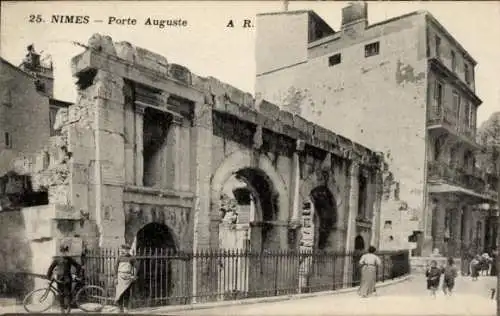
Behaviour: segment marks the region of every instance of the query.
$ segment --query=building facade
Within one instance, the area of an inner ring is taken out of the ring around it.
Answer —
[[[484,175],[475,168],[474,155],[479,146],[475,140],[477,108],[482,104],[475,92],[474,71],[476,62],[430,13],[419,11],[369,25],[367,17],[367,4],[353,3],[343,9],[341,29],[336,32],[312,11],[298,11],[258,15],[257,26],[256,61],[257,67],[256,94],[321,125],[369,147],[384,152],[392,172],[386,180],[396,186],[387,197],[382,214],[381,229],[388,241],[398,235],[401,242],[418,241],[418,254],[430,254],[435,247],[443,254],[458,255],[461,249],[469,247],[472,240],[480,247],[484,242],[484,214],[477,206],[494,198],[486,189]],[[295,30],[285,35],[280,31],[286,27]]]
[[[44,146],[50,135],[49,112],[49,100],[52,96],[51,83],[53,81],[51,69],[40,64],[39,55],[28,54],[20,67],[15,66],[2,58],[0,67],[1,76],[0,93],[2,100],[0,108],[0,130],[1,134],[0,145],[0,176],[14,169],[13,162],[22,154],[27,155],[34,154]],[[43,82],[37,78],[43,75]]]
[[[80,255],[83,249],[114,248],[124,243],[131,244],[133,249],[157,248],[184,251],[221,248],[246,249],[259,252],[273,250],[314,250],[337,251],[364,250],[371,244],[377,245],[383,173],[387,172],[380,154],[267,102],[214,79],[196,76],[183,66],[168,62],[166,58],[126,42],[113,43],[111,38],[96,34],[89,41],[88,50],[72,59],[73,74],[77,79],[78,98],[76,103],[58,111],[54,125],[55,135],[50,138],[50,147],[39,153],[31,171],[34,187],[48,193],[48,204],[24,209],[16,214],[16,232],[4,236],[4,243],[23,245],[31,260],[22,262],[32,272],[43,273],[61,242],[70,243],[73,254]],[[331,273],[342,274],[347,269],[340,263]],[[7,260],[20,260],[15,255]],[[269,276],[261,275],[262,283]]]

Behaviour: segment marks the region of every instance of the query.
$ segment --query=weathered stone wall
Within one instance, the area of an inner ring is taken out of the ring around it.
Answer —
[[[0,176],[13,169],[12,162],[19,156],[30,156],[34,154],[44,146],[50,135],[49,120],[49,98],[36,90],[33,77],[25,72],[1,59],[0,88],[0,98],[2,102],[0,106]],[[7,148],[5,142],[5,131],[10,134],[12,142],[12,148]]]
[[[319,44],[309,49],[309,57],[308,62],[276,71],[257,75],[256,93],[269,100],[286,108],[297,108],[290,100],[300,104],[301,115],[324,127],[341,133],[348,138],[385,153],[395,178],[400,182],[400,199],[408,203],[409,208],[417,210],[421,220],[424,203],[424,183],[427,87],[427,67],[425,37],[425,17],[418,14],[391,22],[389,29],[383,25],[370,27],[363,33],[348,34],[340,33],[334,36],[342,38],[323,44]],[[364,45],[380,40],[380,54],[365,58],[364,53]],[[342,63],[329,67],[328,58],[337,53],[342,53]],[[261,50],[268,49],[270,43],[263,44]],[[412,145],[408,148],[408,139]]]
[[[9,274],[22,271],[31,271],[32,250],[30,246],[26,231],[26,223],[22,212],[16,211],[0,212],[0,270],[1,274],[0,285],[7,287],[6,293],[21,295],[25,288],[31,288],[33,279],[25,276]]]

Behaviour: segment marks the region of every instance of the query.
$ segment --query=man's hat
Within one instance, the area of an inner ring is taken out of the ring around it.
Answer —
[[[130,250],[131,248],[131,247],[125,244],[122,244],[120,248],[124,250]]]

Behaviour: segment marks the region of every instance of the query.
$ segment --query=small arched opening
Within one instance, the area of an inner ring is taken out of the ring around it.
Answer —
[[[354,249],[357,251],[361,251],[365,250],[365,244],[364,240],[362,236],[359,235],[355,237]]]
[[[158,298],[158,292],[163,299],[171,296],[175,282],[173,274],[173,259],[166,255],[175,253],[177,249],[175,242],[174,236],[168,226],[158,223],[151,223],[146,225],[138,231],[136,239],[136,252],[139,257],[137,266],[138,270],[137,273],[138,279],[136,283],[136,287],[137,291],[135,296],[141,304],[148,305],[154,304],[161,305],[168,304],[168,301],[159,300],[157,301],[149,301],[153,298]]]

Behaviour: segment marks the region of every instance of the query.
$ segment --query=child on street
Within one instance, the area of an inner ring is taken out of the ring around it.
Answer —
[[[430,267],[428,268],[426,272],[427,284],[427,289],[430,290],[432,297],[436,298],[436,290],[438,289],[440,281],[441,274],[442,270],[437,267],[437,263],[434,259],[431,263]]]
[[[455,284],[455,280],[458,274],[457,271],[456,267],[454,265],[454,261],[452,257],[448,258],[448,259],[446,267],[444,267],[442,272],[444,276],[443,281],[443,291],[445,295],[451,295]]]

